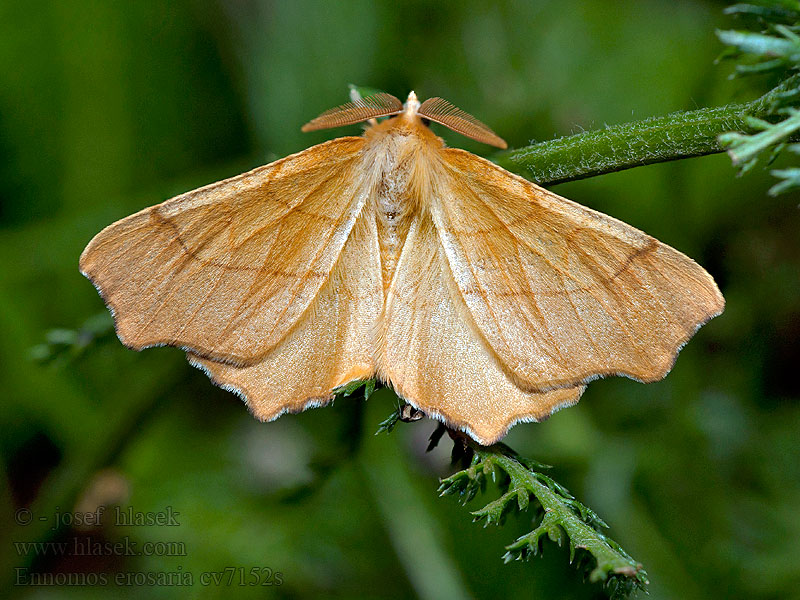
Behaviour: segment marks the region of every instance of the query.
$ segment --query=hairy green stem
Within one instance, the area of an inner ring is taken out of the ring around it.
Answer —
[[[525,148],[509,151],[494,157],[495,162],[507,170],[517,173],[542,185],[553,185],[644,165],[717,153],[724,150],[716,139],[720,134],[732,131],[748,133],[754,131],[746,122],[746,117],[752,114],[750,104],[738,104],[677,113],[614,126],[538,143]]]
[[[542,185],[553,185],[644,165],[712,154],[725,151],[718,139],[720,135],[729,132],[756,133],[750,117],[765,117],[770,114],[774,99],[797,82],[796,75],[764,96],[749,103],[679,112],[618,125],[534,144],[528,147],[507,151],[494,156],[495,162],[507,170],[517,173]]]

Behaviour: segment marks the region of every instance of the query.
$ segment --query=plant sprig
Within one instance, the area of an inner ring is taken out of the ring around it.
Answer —
[[[760,115],[748,117],[747,124],[751,131],[732,131],[721,134],[718,139],[730,156],[734,165],[743,173],[753,168],[760,158],[766,156],[766,163],[770,164],[785,150],[800,155],[800,88],[800,2],[793,0],[774,1],[761,4],[735,4],[724,12],[736,16],[754,18],[749,24],[758,31],[740,30],[717,31],[718,38],[729,47],[726,56],[738,59],[733,76],[743,76],[767,73],[784,77],[783,82],[765,97]],[[773,196],[800,187],[800,167],[771,170],[771,173],[781,181],[770,188],[769,194]]]
[[[361,391],[363,395],[363,399],[366,400],[373,394],[375,390],[381,387],[375,379],[367,379],[365,380],[355,380],[341,386],[333,390],[334,398],[338,398],[349,397],[355,394],[356,392]]]
[[[73,359],[82,354],[98,341],[112,337],[114,330],[113,319],[109,311],[105,310],[87,318],[82,325],[75,329],[61,328],[50,329],[46,332],[44,341],[34,346],[29,349],[29,358],[40,363],[57,363]]]
[[[509,447],[501,443],[486,447],[457,432],[447,429],[454,441],[454,462],[460,458],[471,458],[467,467],[440,481],[439,496],[456,496],[462,504],[467,504],[480,492],[485,492],[489,478],[500,487],[501,496],[472,513],[475,522],[502,525],[510,513],[534,509],[534,529],[507,546],[503,561],[523,560],[542,553],[542,543],[545,537],[561,546],[565,541],[570,545],[570,562],[576,562],[591,583],[603,583],[610,597],[625,597],[635,590],[644,590],[648,582],[647,575],[642,566],[600,530],[609,527],[593,510],[580,502],[562,485],[540,471],[551,467],[520,456]],[[404,405],[400,407],[382,423],[379,431],[389,432],[403,417]],[[436,442],[445,428],[440,426],[431,438]]]

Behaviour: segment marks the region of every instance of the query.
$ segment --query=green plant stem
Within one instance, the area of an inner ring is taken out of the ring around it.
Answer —
[[[753,114],[751,104],[737,104],[676,113],[618,125],[534,144],[525,148],[509,151],[494,157],[495,162],[507,170],[517,173],[542,185],[553,185],[644,165],[722,152],[723,148],[716,139],[720,134],[732,131],[751,133],[755,130],[746,123],[746,117]]]
[[[679,112],[660,117],[655,117],[537,143],[527,147],[508,151],[496,155],[492,158],[498,165],[542,185],[552,185],[645,165],[723,152],[723,148],[718,139],[721,134],[734,131],[751,134],[758,131],[751,122],[750,117],[764,118],[769,115],[774,99],[797,83],[796,75],[760,98],[749,103]]]

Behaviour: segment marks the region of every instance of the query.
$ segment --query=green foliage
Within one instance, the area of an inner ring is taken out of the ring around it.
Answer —
[[[38,564],[42,572],[200,572],[267,565],[286,574],[276,597],[597,598],[597,585],[583,585],[548,536],[572,542],[561,524],[545,528],[535,548],[547,548],[534,565],[497,560],[519,513],[519,494],[507,498],[505,528],[469,528],[462,513],[433,495],[431,481],[450,473],[439,448],[424,456],[418,427],[397,427],[392,436],[364,436],[360,424],[378,423],[396,399],[382,389],[360,402],[360,390],[324,409],[258,424],[233,395],[215,388],[174,349],[126,350],[107,332],[108,343],[87,344],[91,325],[45,335],[60,324],[79,324],[104,308],[93,287],[76,271],[79,252],[100,228],[141,208],[359,128],[302,135],[299,125],[340,102],[345,81],[367,81],[402,98],[413,88],[422,97],[443,96],[487,123],[517,148],[529,149],[530,165],[507,165],[537,181],[552,183],[721,149],[716,133],[760,134],[759,126],[791,117],[767,114],[765,104],[743,103],[786,77],[787,53],[755,76],[730,82],[714,60],[721,48],[712,31],[732,26],[714,3],[649,0],[619,6],[602,0],[516,3],[409,3],[399,12],[395,3],[358,0],[331,7],[318,1],[211,3],[100,3],[45,0],[34,5],[7,2],[0,11],[0,157],[0,371],[5,399],[0,405],[0,515],[10,523],[17,508],[30,505],[40,517],[71,509],[100,488],[92,482],[108,471],[129,490],[120,503],[153,512],[169,504],[186,516],[179,528],[91,531],[99,540],[186,541],[188,556],[94,558]],[[653,598],[791,598],[797,595],[800,391],[797,384],[800,260],[797,251],[798,210],[762,197],[771,176],[757,168],[736,180],[725,155],[651,166],[565,184],[558,193],[633,224],[687,253],[717,276],[729,306],[686,347],[668,379],[648,386],[617,379],[593,383],[579,406],[558,413],[544,425],[519,425],[506,438],[515,449],[558,466],[557,478],[611,523],[616,538],[647,567]],[[174,598],[201,593],[263,598],[264,588],[188,589],[161,587],[67,590],[74,597]],[[791,38],[763,21],[794,27],[796,2],[740,9],[743,30],[792,42]],[[11,540],[43,541],[66,533],[39,522],[0,533],[0,565],[7,579],[32,558],[14,553]],[[0,595],[57,597],[66,590],[9,585]],[[489,149],[433,126],[450,144],[484,154]],[[591,574],[598,561],[575,542],[575,559]],[[48,368],[25,358],[29,348],[43,341],[37,356],[67,368]],[[537,532],[545,520],[539,499],[528,496]],[[558,145],[580,160],[563,162]],[[579,510],[551,489],[593,531]],[[780,160],[793,159],[790,138]],[[498,482],[511,477],[494,465]],[[787,88],[784,107],[795,107]]]
[[[767,0],[759,4],[746,4],[748,3],[735,4],[726,8],[724,12],[727,14],[759,18],[767,22],[790,24],[797,21],[800,16],[800,4],[795,0]]]
[[[754,105],[731,105],[680,112],[612,126],[543,142],[497,155],[494,160],[506,169],[520,174],[542,185],[552,185],[651,164],[701,156],[722,151],[718,138],[721,133],[734,129],[750,130],[754,127],[749,121]]]
[[[368,400],[369,398],[376,389],[376,380],[372,379],[367,380],[358,380],[350,382],[334,390],[334,397],[340,397],[344,398],[349,397],[360,391],[364,400]]]
[[[642,565],[629,556],[616,542],[601,532],[608,526],[593,510],[580,502],[562,485],[540,471],[552,467],[521,456],[505,444],[499,443],[488,447],[478,444],[463,434],[450,430],[441,425],[432,433],[429,451],[436,446],[445,431],[454,439],[452,462],[469,462],[467,467],[441,480],[439,491],[440,496],[457,496],[461,504],[468,504],[480,493],[486,492],[488,479],[499,487],[501,497],[472,512],[475,522],[483,521],[485,525],[503,525],[510,513],[533,509],[538,524],[531,532],[520,537],[506,548],[504,562],[524,560],[542,553],[542,541],[547,538],[561,546],[566,540],[570,550],[570,562],[575,562],[591,583],[602,583],[609,597],[618,598],[626,597],[636,590],[644,590],[649,581]],[[390,416],[381,423],[376,433],[391,432],[399,422],[411,420],[403,417],[410,405],[402,403]]]
[[[479,491],[485,491],[488,477],[499,486],[501,493],[499,498],[472,512],[475,521],[484,521],[485,525],[494,524],[502,526],[510,512],[528,510],[534,502],[535,520],[539,523],[533,530],[506,547],[505,561],[526,559],[542,552],[541,542],[545,537],[561,546],[566,541],[569,545],[571,562],[576,560],[591,582],[604,582],[611,596],[626,595],[636,589],[643,589],[648,582],[646,574],[641,565],[630,557],[618,544],[599,531],[608,526],[595,512],[574,498],[564,486],[535,469],[545,466],[521,457],[502,443],[486,448],[468,441],[474,455],[468,467],[443,480],[439,489],[440,495],[457,495],[463,504],[470,502]]]
[[[377,435],[381,433],[391,433],[399,422],[401,422],[401,414],[399,409],[398,409],[385,419],[381,421],[375,433]]]
[[[90,317],[77,329],[56,328],[45,332],[45,341],[32,347],[29,352],[30,358],[41,363],[47,363],[54,362],[59,363],[76,358],[88,349],[93,343],[112,338],[114,332],[113,319],[109,311],[105,310]]]
[[[719,135],[719,141],[727,150],[734,164],[744,173],[753,168],[761,157],[766,156],[766,164],[772,164],[784,150],[800,155],[799,133],[800,129],[800,77],[796,74],[800,66],[800,2],[787,0],[781,1],[774,0],[760,5],[738,4],[726,9],[727,14],[751,18],[749,26],[757,31],[726,30],[717,32],[719,39],[731,48],[725,56],[739,60],[735,68],[735,76],[768,74],[784,79],[767,97],[760,118],[750,117],[747,121],[748,126],[755,131],[744,133],[734,131]],[[790,167],[770,171],[781,181],[770,188],[769,193],[774,196],[800,187],[800,167]]]

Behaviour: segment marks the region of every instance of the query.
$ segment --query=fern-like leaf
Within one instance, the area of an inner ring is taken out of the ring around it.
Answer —
[[[472,513],[475,521],[483,521],[485,525],[503,523],[508,515],[516,511],[524,511],[533,505],[536,509],[536,517],[539,521],[533,530],[506,547],[504,561],[523,560],[542,552],[542,541],[546,538],[560,545],[569,544],[571,560],[585,570],[590,581],[604,583],[612,595],[624,595],[635,589],[644,589],[648,582],[644,569],[617,544],[599,530],[608,526],[595,512],[575,499],[569,491],[550,477],[538,472],[530,466],[535,462],[524,460],[502,444],[486,448],[471,443],[474,454],[473,462],[465,469],[457,472],[442,481],[439,489],[440,495],[455,495],[465,504],[486,488],[487,475],[491,474],[496,478],[502,473],[501,496]]]

